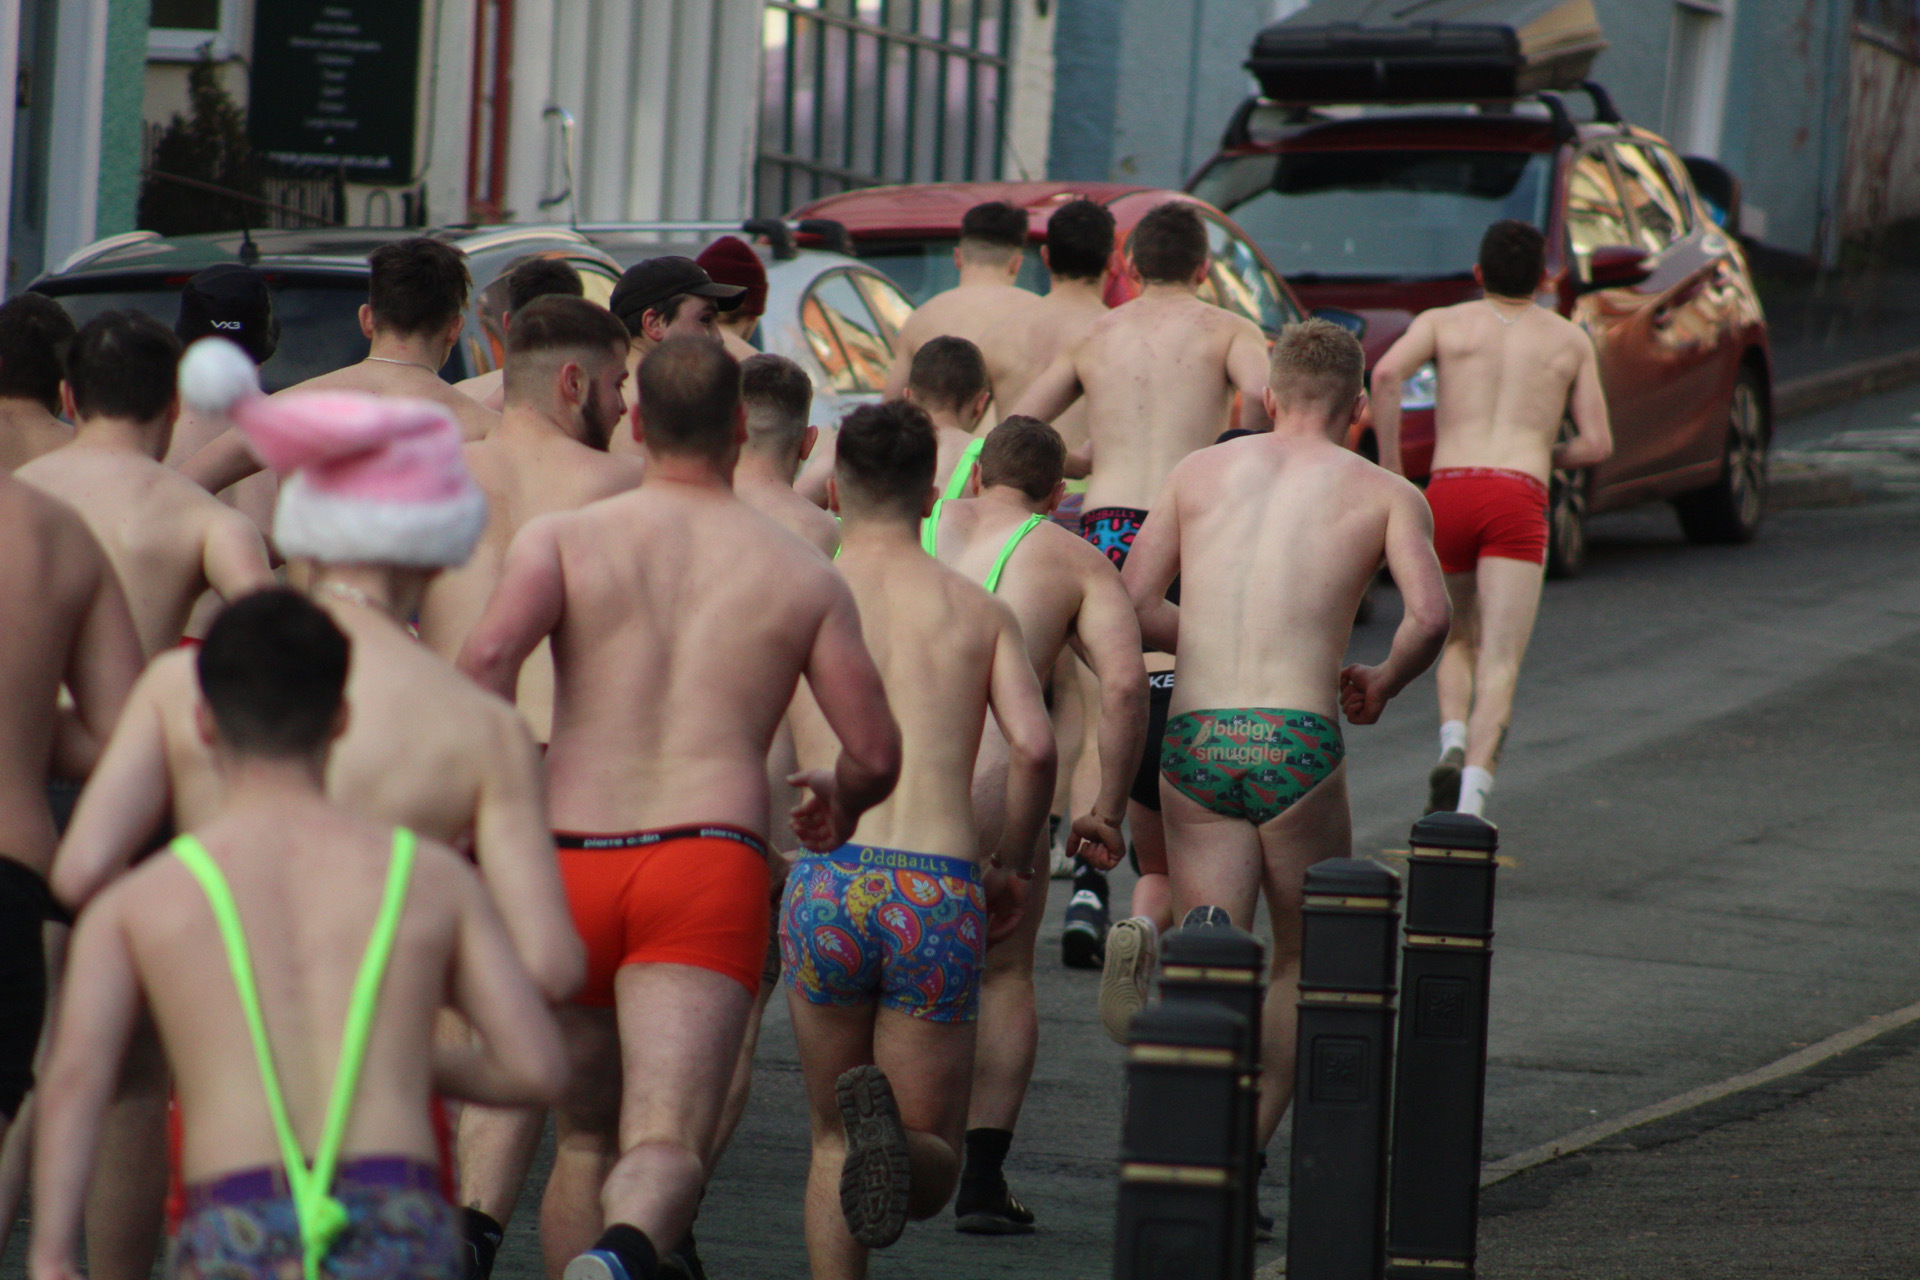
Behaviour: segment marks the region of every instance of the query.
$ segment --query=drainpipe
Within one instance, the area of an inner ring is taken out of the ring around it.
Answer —
[[[476,0],[468,158],[468,219],[475,222],[497,222],[503,219],[511,104],[513,0]],[[492,53],[491,77],[488,73],[489,45]],[[485,181],[481,182],[483,149]]]

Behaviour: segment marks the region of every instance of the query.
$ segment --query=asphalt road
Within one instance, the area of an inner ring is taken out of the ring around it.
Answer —
[[[1663,507],[1597,519],[1587,576],[1549,585],[1491,811],[1512,864],[1500,872],[1486,1141],[1489,1160],[1766,1062],[1867,1017],[1920,999],[1920,881],[1911,873],[1920,804],[1920,489],[1896,481],[1859,506],[1776,513],[1749,547],[1692,548]],[[980,1239],[955,1234],[950,1214],[919,1225],[873,1263],[874,1276],[950,1280],[997,1276],[1084,1280],[1109,1275],[1122,1056],[1093,1016],[1097,975],[1059,967],[1060,884],[1041,937],[1041,1061],[1008,1168],[1014,1189],[1040,1216],[1035,1237]],[[701,1251],[713,1278],[805,1276],[799,1209],[806,1164],[806,1118],[789,1022],[776,998],[761,1043],[753,1104],[700,1214]],[[1379,726],[1349,732],[1357,856],[1392,856],[1419,811],[1438,726],[1430,677],[1407,690]],[[1870,456],[1860,473],[1869,482],[1920,422],[1920,388],[1908,388],[1788,425],[1780,447]],[[495,1272],[505,1280],[534,1280],[539,1268],[528,1197]],[[1374,661],[1386,651],[1399,606],[1385,591],[1373,621],[1355,634],[1353,654]],[[1265,1200],[1284,1218],[1286,1131],[1275,1141]],[[0,1266],[0,1280],[21,1275],[18,1235]],[[1124,903],[1131,877],[1115,876],[1115,900]]]

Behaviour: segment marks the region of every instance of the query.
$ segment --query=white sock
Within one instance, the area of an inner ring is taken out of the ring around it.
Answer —
[[[1467,745],[1468,731],[1466,722],[1458,720],[1443,721],[1440,727],[1439,736],[1441,756],[1456,748],[1464,752]]]
[[[1478,766],[1466,766],[1462,771],[1460,795],[1456,811],[1477,816],[1482,815],[1486,798],[1492,787],[1494,779],[1491,772]]]

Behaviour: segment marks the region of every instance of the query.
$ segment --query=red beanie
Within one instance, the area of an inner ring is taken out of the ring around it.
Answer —
[[[764,315],[768,290],[766,271],[759,257],[749,245],[737,237],[728,235],[708,246],[695,260],[716,283],[739,286],[746,290],[738,309],[741,314]]]

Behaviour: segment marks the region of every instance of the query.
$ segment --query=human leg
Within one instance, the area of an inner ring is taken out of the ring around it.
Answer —
[[[961,1171],[960,1157],[974,1063],[977,1023],[972,1020],[942,1021],[883,1006],[876,1015],[873,1032],[873,1062],[888,1076],[907,1138],[912,1180],[907,1213],[911,1219],[925,1219],[941,1211],[953,1193]]]
[[[555,1111],[556,1139],[555,1159],[541,1204],[540,1237],[547,1280],[559,1280],[568,1261],[591,1246],[604,1228],[599,1192],[620,1154],[619,1128],[622,1081],[619,1038],[614,1009],[567,1004],[556,1010],[570,1058],[568,1091]]]
[[[1476,577],[1479,641],[1473,672],[1474,700],[1468,723],[1467,766],[1491,773],[1497,767],[1510,719],[1518,675],[1537,616],[1544,573],[1541,565],[1528,561],[1490,556],[1481,558]]]
[[[841,1201],[841,1183],[846,1154],[846,1132],[837,1095],[837,1082],[846,1071],[872,1063],[875,1005],[819,1004],[790,989],[788,1002],[808,1098],[811,1135],[811,1156],[804,1206],[805,1239],[813,1280],[865,1275],[867,1250],[853,1239],[847,1227]]]
[[[159,1252],[163,1230],[169,1171],[167,1130],[171,1080],[156,1029],[144,1012],[127,1050],[115,1096],[104,1119],[85,1209],[85,1236],[89,1275],[104,1280],[148,1280]]]
[[[1257,829],[1261,881],[1267,899],[1274,940],[1269,985],[1263,1005],[1260,1102],[1256,1146],[1265,1148],[1290,1102],[1293,1090],[1297,1031],[1296,1011],[1301,943],[1301,910],[1306,870],[1322,859],[1351,856],[1352,833],[1345,767],[1342,762],[1293,805]]]
[[[1167,825],[1169,874],[1173,918],[1181,919],[1196,906],[1210,905],[1225,908],[1238,928],[1252,929],[1261,882],[1262,859],[1258,830],[1244,819],[1216,814],[1169,783],[1163,787],[1163,815]]]
[[[1448,637],[1435,673],[1442,730],[1440,761],[1430,773],[1428,811],[1451,809],[1458,803],[1460,774],[1465,764],[1466,728],[1474,697],[1474,669],[1479,643],[1479,624],[1475,573],[1463,572],[1444,576],[1453,615]]]

